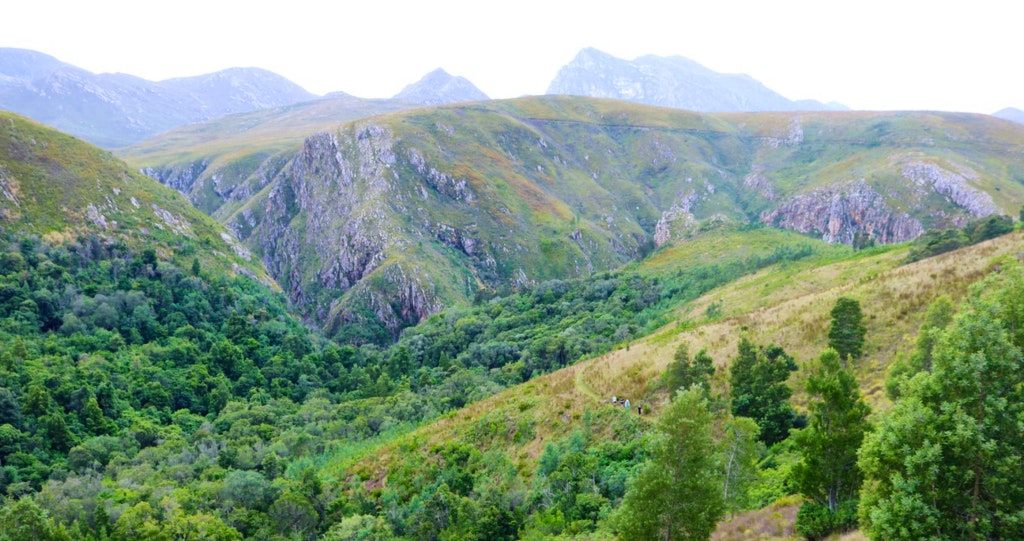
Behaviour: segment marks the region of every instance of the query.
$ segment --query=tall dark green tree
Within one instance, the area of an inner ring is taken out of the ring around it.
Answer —
[[[863,315],[858,301],[847,297],[839,297],[830,313],[832,318],[828,334],[828,345],[838,353],[843,363],[848,359],[858,359],[862,354],[865,341],[866,328],[863,324]]]
[[[812,368],[806,383],[806,391],[810,398],[808,428],[793,432],[795,447],[801,458],[791,472],[798,491],[808,500],[797,519],[797,531],[805,534],[824,535],[836,530],[852,528],[856,520],[856,503],[863,478],[857,464],[857,454],[868,426],[867,419],[870,409],[864,401],[856,380],[851,371],[841,365],[838,354],[830,349],[824,352]],[[807,520],[813,516],[821,520]]]
[[[652,458],[631,482],[615,520],[621,540],[707,540],[724,513],[724,508],[719,456],[712,434],[713,415],[709,411],[707,400],[702,389],[692,387],[680,393],[659,420],[659,437],[652,450]]]
[[[880,424],[879,429],[865,438],[859,462],[866,478],[859,508],[862,530],[873,539],[1024,539],[1024,433],[1020,428],[1024,422],[1024,360],[1021,353],[1020,323],[1024,309],[1024,274],[1018,265],[1011,268],[977,286],[953,323],[940,336],[933,350],[932,371],[918,373],[903,386],[903,394]]]
[[[663,380],[670,396],[674,398],[678,390],[687,388],[693,385],[698,385],[707,391],[709,387],[709,378],[713,375],[715,370],[712,359],[703,348],[695,357],[690,358],[687,344],[683,343],[677,347],[673,360],[669,364],[663,374]]]
[[[767,347],[755,345],[744,335],[738,345],[738,355],[733,361],[730,372],[732,414],[739,417],[749,417],[755,421],[760,429],[760,440],[770,446],[787,438],[796,418],[795,412],[788,401],[792,394],[792,390],[787,383],[790,373],[797,369],[794,359],[779,346],[774,344]]]
[[[916,374],[922,371],[930,371],[932,367],[932,359],[934,346],[942,332],[952,321],[956,309],[948,296],[940,296],[931,304],[919,329],[915,350],[908,356],[899,358],[890,365],[885,385],[887,395],[895,401],[901,394],[901,387],[908,380]]]

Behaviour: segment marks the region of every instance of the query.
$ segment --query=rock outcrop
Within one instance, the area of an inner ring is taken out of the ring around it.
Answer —
[[[1024,128],[1018,140],[970,146],[978,123],[1005,123],[982,116],[888,113],[838,115],[828,113],[716,115],[649,109],[619,102],[562,97],[546,97],[417,110],[358,121],[308,137],[298,152],[276,156],[273,166],[209,165],[192,186],[192,194],[214,194],[230,203],[217,212],[251,252],[259,256],[293,302],[312,321],[339,332],[358,326],[372,336],[391,336],[448,305],[470,300],[481,290],[508,292],[550,279],[572,279],[616,268],[654,247],[682,242],[715,228],[758,221],[833,242],[852,244],[856,239],[887,243],[909,240],[931,227],[950,227],[1023,203],[1016,181],[1006,171],[1024,170]],[[185,186],[204,165],[198,163],[164,182]],[[923,143],[918,133],[931,133]]]
[[[864,181],[860,180],[840,186],[815,190],[792,198],[775,208],[762,212],[760,218],[765,224],[815,235],[828,242],[852,244],[857,233],[865,233],[880,243],[894,243],[913,239],[925,231],[919,221],[905,213],[890,208],[883,197]]]

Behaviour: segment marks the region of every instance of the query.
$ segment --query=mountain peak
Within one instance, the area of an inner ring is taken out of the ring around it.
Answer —
[[[1024,112],[1020,109],[1012,107],[1008,107],[996,112],[991,116],[1018,123],[1024,124]]]
[[[451,75],[442,68],[438,68],[428,73],[418,81],[405,87],[402,91],[395,95],[393,99],[425,105],[439,105],[462,102],[488,100],[488,96],[465,78]]]
[[[585,48],[568,64],[561,69],[549,87],[547,93],[618,99],[644,104],[707,112],[752,111],[826,110],[834,108],[809,100],[794,102],[769,89],[755,79],[746,74],[724,74],[716,72],[686,57],[646,55],[631,61],[623,60],[593,48]]]
[[[24,49],[0,48],[0,108],[21,114],[106,148],[121,147],[175,127],[231,114],[312,100],[315,96],[283,77],[260,68],[233,68],[213,73],[154,82],[131,75],[118,73],[95,74],[39,52]]]

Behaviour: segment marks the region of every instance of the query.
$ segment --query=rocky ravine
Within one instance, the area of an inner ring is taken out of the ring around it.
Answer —
[[[334,330],[351,321],[371,330],[368,340],[394,334],[452,303],[469,301],[479,289],[509,290],[547,280],[582,277],[617,267],[642,253],[644,244],[683,242],[710,221],[741,223],[759,221],[834,242],[851,243],[860,232],[880,243],[908,241],[930,227],[950,227],[1024,202],[1024,188],[982,164],[987,162],[953,152],[919,151],[902,142],[890,146],[859,143],[874,118],[823,114],[745,116],[725,122],[692,113],[645,127],[619,114],[559,112],[573,120],[552,120],[531,100],[523,100],[533,108],[528,117],[504,102],[427,109],[356,122],[307,138],[300,152],[267,171],[247,194],[256,194],[225,220],[228,226],[263,262],[307,318]],[[596,107],[586,100],[551,98],[543,105]],[[998,202],[982,186],[1002,186]],[[1023,156],[1018,150],[996,149],[1000,156]],[[750,121],[765,124],[756,130],[742,127]],[[950,132],[961,147],[963,136]]]

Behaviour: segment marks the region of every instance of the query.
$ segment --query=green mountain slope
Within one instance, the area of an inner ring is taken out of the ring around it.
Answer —
[[[932,113],[771,113],[701,114],[616,101],[565,97],[539,97],[421,109],[360,120],[307,138],[300,151],[266,160],[244,158],[232,163],[245,179],[234,203],[222,205],[211,195],[209,206],[264,262],[304,315],[335,331],[354,324],[377,328],[373,336],[391,335],[446,306],[465,301],[483,292],[508,290],[554,278],[583,277],[620,266],[654,249],[690,239],[716,224],[764,223],[837,243],[898,242],[914,238],[929,228],[953,227],[996,212],[1016,216],[1024,200],[1024,128],[984,115]],[[148,155],[138,154],[132,162],[142,164]],[[188,153],[199,157],[202,144]]]
[[[156,179],[183,192],[200,209],[215,216],[226,216],[267,184],[301,146],[306,136],[348,121],[416,106],[409,103],[390,100],[368,100],[340,93],[335,93],[314,101],[223,117],[212,121],[180,127],[118,151],[118,155]]]
[[[77,239],[81,236],[95,236],[107,243],[123,242],[133,247],[150,246],[163,258],[179,257],[190,261],[194,254],[205,265],[228,272],[242,271],[271,283],[262,265],[217,222],[195,209],[178,193],[132,170],[108,152],[14,114],[0,111],[0,226],[9,230],[38,236],[56,243]]]

